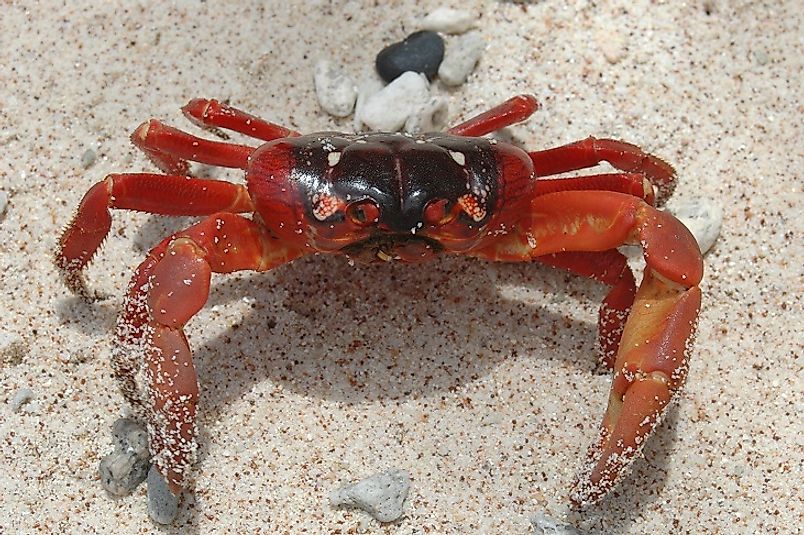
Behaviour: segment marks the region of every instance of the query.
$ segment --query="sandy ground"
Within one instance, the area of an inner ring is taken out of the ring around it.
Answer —
[[[530,517],[539,511],[591,533],[797,533],[802,523],[804,381],[802,377],[802,72],[804,12],[800,2],[711,2],[462,2],[477,13],[488,51],[468,83],[449,94],[453,121],[520,92],[533,92],[545,106],[528,123],[509,129],[515,140],[532,149],[556,145],[594,134],[630,140],[672,161],[680,171],[679,200],[705,196],[723,204],[724,224],[720,239],[708,255],[700,329],[687,388],[629,477],[600,505],[581,513],[569,511],[566,492],[602,414],[610,378],[594,372],[595,310],[605,291],[596,284],[535,265],[495,265],[449,257],[422,268],[401,265],[352,267],[341,257],[313,257],[268,273],[216,277],[209,304],[188,327],[203,390],[198,481],[170,533],[531,533]],[[350,128],[350,120],[334,120],[319,110],[311,83],[316,59],[335,58],[356,75],[369,70],[377,50],[417,29],[416,19],[440,4],[428,1],[356,2],[295,1],[211,2],[69,2],[0,2],[0,187],[11,199],[0,224],[0,331],[19,342],[1,356],[0,384],[0,532],[144,533],[159,530],[147,517],[144,487],[124,499],[109,498],[98,483],[97,463],[110,449],[110,425],[125,411],[109,366],[110,336],[128,277],[147,249],[167,233],[189,222],[116,212],[111,237],[88,275],[93,287],[111,298],[88,305],[67,293],[50,262],[58,233],[89,186],[108,173],[154,169],[128,142],[128,132],[151,115],[186,128],[178,107],[196,95],[221,98],[301,131]],[[332,509],[326,496],[341,483],[392,467],[409,470],[414,484],[405,518],[383,527],[359,511]],[[23,387],[32,389],[36,398],[15,413],[8,403]],[[91,148],[98,159],[86,170],[81,158]],[[236,173],[202,172],[241,180]]]

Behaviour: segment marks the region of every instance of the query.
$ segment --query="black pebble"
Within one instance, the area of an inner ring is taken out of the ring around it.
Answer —
[[[439,66],[443,59],[444,53],[444,41],[437,33],[430,31],[417,31],[400,42],[392,44],[380,51],[376,58],[376,69],[380,75],[388,84],[406,71],[412,71],[425,74],[430,81],[436,76]]]

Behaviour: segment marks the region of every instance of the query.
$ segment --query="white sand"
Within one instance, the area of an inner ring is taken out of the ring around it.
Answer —
[[[479,28],[490,46],[470,82],[450,94],[453,120],[524,91],[535,93],[545,106],[529,123],[510,129],[526,147],[543,148],[596,134],[627,139],[669,159],[681,172],[677,198],[712,197],[724,204],[724,231],[707,260],[700,332],[685,393],[631,474],[606,502],[583,513],[567,512],[567,490],[604,409],[610,378],[594,374],[595,310],[604,290],[593,283],[534,265],[495,265],[449,257],[428,266],[350,267],[343,258],[309,258],[269,274],[216,277],[209,305],[188,327],[203,390],[198,481],[176,524],[180,533],[530,533],[528,517],[540,510],[594,533],[795,533],[803,521],[802,239],[802,10],[793,2],[573,2],[461,2],[482,14]],[[415,29],[415,19],[440,4],[434,1],[342,2],[253,1],[225,7],[207,3],[81,2],[45,1],[27,10],[4,1],[0,11],[0,186],[10,203],[0,223],[0,330],[23,339],[21,362],[0,363],[0,399],[10,402],[21,388],[32,388],[36,397],[18,413],[0,403],[0,532],[144,533],[154,529],[147,517],[144,487],[124,499],[109,498],[98,483],[97,461],[110,450],[110,426],[125,411],[108,362],[110,336],[125,284],[147,247],[186,222],[115,212],[112,236],[88,274],[93,287],[113,297],[88,306],[67,293],[49,262],[58,233],[89,186],[108,173],[154,169],[128,142],[128,132],[152,115],[186,128],[178,107],[196,95],[221,98],[302,131],[349,128],[350,120],[335,121],[318,110],[311,73],[317,58],[341,60],[354,74],[370,68],[377,50]],[[331,509],[326,496],[341,483],[392,467],[409,470],[414,485],[406,518],[383,528],[360,512]],[[80,158],[91,147],[98,161],[85,171]]]

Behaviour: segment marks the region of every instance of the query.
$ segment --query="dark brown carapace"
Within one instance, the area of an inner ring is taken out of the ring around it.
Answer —
[[[191,352],[182,328],[206,303],[212,274],[246,270],[266,271],[312,253],[342,254],[368,262],[392,261],[421,262],[441,253],[467,255],[487,260],[541,262],[601,281],[611,287],[600,309],[598,324],[602,363],[613,369],[614,378],[606,415],[570,498],[579,507],[602,499],[637,454],[684,380],[700,303],[701,255],[694,238],[678,220],[654,207],[671,193],[676,178],[671,166],[635,146],[616,140],[591,138],[552,149],[528,152],[513,145],[480,137],[528,118],[538,108],[534,98],[523,94],[441,133],[410,135],[383,133],[345,134],[326,132],[304,136],[213,100],[192,100],[183,110],[192,121],[205,128],[226,128],[265,142],[259,147],[207,140],[151,120],[138,127],[131,139],[164,173],[111,174],[88,191],[61,238],[55,260],[69,288],[88,297],[81,273],[110,231],[110,207],[163,214],[206,216],[198,223],[161,241],[137,268],[126,296],[115,339],[113,366],[125,396],[150,427],[150,449],[157,467],[176,494],[188,484],[196,446],[196,409],[199,392]],[[244,169],[247,185],[191,177],[187,161]],[[643,246],[647,267],[639,289],[625,259],[616,248],[626,243]],[[603,160],[613,165],[615,172],[568,178],[546,177],[595,166]]]

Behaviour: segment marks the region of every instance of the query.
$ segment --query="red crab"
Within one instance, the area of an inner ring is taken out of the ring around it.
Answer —
[[[604,497],[631,463],[684,381],[701,299],[702,258],[694,237],[676,218],[653,207],[669,196],[676,178],[672,166],[630,144],[615,140],[591,138],[548,150],[528,152],[512,145],[480,136],[526,119],[539,107],[532,96],[521,95],[443,132],[414,135],[382,133],[347,134],[328,132],[302,135],[214,100],[195,99],[183,108],[185,115],[203,128],[226,128],[264,141],[259,147],[202,139],[152,120],[138,127],[131,138],[165,174],[143,173],[111,174],[89,190],[60,240],[56,261],[70,290],[86,295],[81,273],[110,230],[110,207],[161,214],[205,216],[200,222],[161,241],[135,271],[117,326],[113,365],[124,394],[148,424],[153,461],[176,495],[188,484],[196,446],[196,410],[199,392],[190,349],[182,328],[207,301],[211,274],[247,270],[266,271],[312,253],[336,253],[371,262],[421,262],[442,253],[467,255],[493,261],[536,261],[592,278],[612,287],[598,313],[601,361],[615,372],[610,397],[599,433],[570,497],[577,507],[593,503]],[[245,170],[246,185],[189,177],[188,161]],[[647,265],[639,291],[619,245],[641,244]],[[607,160],[619,172],[545,180],[547,176],[590,167]]]

